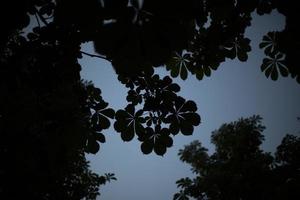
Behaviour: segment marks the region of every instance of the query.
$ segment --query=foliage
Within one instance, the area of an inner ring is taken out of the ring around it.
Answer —
[[[0,186],[1,200],[6,195],[18,195],[12,192],[16,186],[12,184],[6,185],[9,176],[13,176],[12,180],[28,186],[22,188],[22,198],[35,199],[68,199],[76,191],[84,190],[83,194],[76,194],[76,198],[95,198],[96,186],[100,184],[97,177],[90,173],[82,153],[98,153],[100,144],[106,142],[104,130],[108,129],[115,117],[114,127],[124,141],[129,141],[136,136],[141,143],[141,151],[146,154],[153,152],[162,156],[173,143],[173,137],[180,132],[185,135],[191,135],[200,122],[200,117],[195,103],[178,95],[180,88],[169,76],[161,78],[153,72],[156,67],[165,66],[170,72],[172,77],[180,76],[183,80],[187,79],[189,72],[200,80],[211,75],[213,70],[217,70],[227,58],[240,60],[245,63],[251,50],[250,39],[244,37],[245,30],[251,23],[251,14],[255,11],[261,15],[269,13],[275,9],[286,16],[286,28],[281,32],[271,34],[263,39],[262,47],[269,58],[263,60],[262,71],[275,80],[278,76],[278,69],[282,76],[290,75],[299,82],[299,70],[296,65],[299,54],[297,16],[297,7],[293,1],[273,0],[260,1],[256,0],[213,0],[209,1],[201,0],[166,0],[162,1],[154,0],[75,0],[6,0],[1,3],[1,15],[2,33],[0,39],[0,134],[1,140],[0,152],[4,165],[0,167]],[[101,96],[101,90],[81,80],[78,59],[86,55],[109,60],[119,77],[120,82],[128,88],[128,106],[115,112]],[[75,188],[69,185],[68,189],[58,190],[64,188],[62,180],[70,178],[70,184],[79,177],[89,180]],[[97,55],[81,51],[81,45],[92,40]],[[76,177],[70,176],[73,170],[77,171]],[[57,189],[62,198],[55,197]],[[272,34],[280,35],[273,40]]]
[[[135,79],[130,79],[131,83],[126,85],[131,88],[128,93],[127,100],[130,104],[123,110],[116,111],[116,121],[114,125],[116,131],[121,133],[121,138],[125,141],[131,141],[136,134],[141,142],[141,149],[143,153],[148,154],[152,152],[153,148],[155,153],[162,156],[166,151],[166,148],[171,147],[173,142],[173,141],[169,134],[176,135],[180,131],[185,135],[190,135],[193,131],[193,127],[200,124],[200,117],[196,112],[197,108],[195,103],[192,101],[187,101],[176,94],[180,89],[179,85],[172,83],[172,79],[167,76],[162,79],[161,80],[157,74],[149,77],[145,76],[136,77]],[[143,103],[143,109],[135,111],[135,106]]]
[[[262,134],[264,128],[261,124],[261,119],[258,115],[252,117],[238,120],[229,124],[224,124],[217,130],[212,133],[211,139],[212,143],[216,146],[215,153],[209,155],[206,148],[203,147],[199,141],[195,141],[185,147],[179,151],[180,160],[189,164],[196,175],[195,179],[185,178],[180,179],[176,182],[178,187],[180,188],[180,192],[174,195],[174,200],[195,198],[196,199],[207,199],[211,200],[218,199],[286,199],[295,199],[299,198],[300,194],[297,189],[300,185],[299,163],[300,143],[300,138],[292,135],[286,135],[278,147],[274,157],[269,153],[264,152],[259,148],[264,138]]]
[[[15,199],[19,198],[38,199],[95,199],[99,192],[99,186],[107,182],[106,177],[97,175],[89,170],[89,166],[83,152],[96,152],[99,148],[97,141],[105,142],[104,135],[98,132],[107,127],[102,125],[97,127],[99,121],[92,123],[93,117],[96,113],[109,115],[114,113],[105,107],[107,106],[100,96],[100,90],[96,88],[90,83],[78,81],[80,67],[65,54],[59,55],[59,49],[51,46],[41,45],[37,40],[31,43],[16,35],[17,40],[10,43],[11,55],[1,61],[1,76],[1,101],[0,105],[1,115],[0,121],[1,137],[0,154],[3,161],[1,166],[0,199]],[[18,188],[16,193],[16,184],[21,184]],[[63,67],[67,65],[69,69]]]

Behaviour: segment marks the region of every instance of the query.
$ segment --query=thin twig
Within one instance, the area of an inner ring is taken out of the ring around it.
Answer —
[[[34,14],[39,27],[41,27],[39,19],[36,13]]]
[[[111,62],[112,61],[104,56],[92,54],[82,51],[79,52],[81,53],[88,56],[92,57],[96,57],[99,58],[104,59]]]

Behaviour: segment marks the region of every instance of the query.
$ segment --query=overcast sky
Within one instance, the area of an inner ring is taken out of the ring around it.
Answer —
[[[167,153],[162,157],[153,154],[145,155],[140,151],[140,142],[135,138],[130,142],[123,142],[119,134],[112,128],[104,132],[106,136],[106,143],[101,144],[100,152],[95,155],[88,155],[92,170],[100,174],[107,172],[115,173],[118,180],[101,187],[101,200],[165,200],[172,199],[174,193],[178,191],[175,183],[178,179],[189,176],[193,177],[189,166],[181,162],[177,156],[178,150],[196,139],[201,141],[203,145],[213,151],[210,141],[210,136],[212,131],[219,128],[224,123],[234,121],[241,117],[248,117],[259,113],[263,118],[263,123],[267,128],[264,133],[266,140],[263,144],[263,148],[267,151],[274,151],[276,146],[280,143],[282,138],[286,133],[299,134],[300,130],[300,122],[296,120],[300,115],[300,109],[298,105],[300,101],[300,85],[293,79],[280,77],[276,82],[266,78],[260,70],[260,65],[263,58],[263,52],[257,47],[264,33],[270,30],[282,29],[284,25],[284,18],[276,13],[270,16],[254,17],[253,26],[247,29],[247,35],[251,40],[252,51],[247,62],[243,63],[236,60],[229,60],[222,64],[217,71],[213,72],[212,77],[199,81],[191,76],[185,81],[178,79],[173,80],[181,86],[180,95],[197,103],[198,107],[198,112],[201,116],[202,122],[195,130],[193,136],[184,136],[178,135],[174,137],[174,146],[168,149]],[[118,80],[110,64],[102,59],[85,57],[80,62],[82,66],[82,78],[93,81],[96,87],[101,88],[103,98],[116,110],[124,108],[127,104],[126,100],[127,90]],[[92,45],[88,44],[83,47],[84,51],[93,53]],[[162,76],[170,74],[163,68],[158,70]]]

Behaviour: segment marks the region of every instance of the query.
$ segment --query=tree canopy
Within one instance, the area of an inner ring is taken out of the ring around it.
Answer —
[[[215,152],[209,155],[206,148],[201,145],[201,142],[195,141],[185,147],[179,151],[180,160],[189,164],[196,176],[193,180],[187,177],[177,181],[177,186],[182,190],[174,195],[174,200],[183,200],[193,198],[203,200],[224,200],[228,199],[235,200],[241,199],[245,200],[256,199],[296,199],[300,197],[299,189],[300,183],[299,163],[300,147],[300,138],[293,135],[286,135],[277,149],[274,156],[270,153],[263,151],[260,146],[264,139],[263,133],[264,127],[261,123],[261,119],[258,115],[244,119],[242,118],[237,121],[228,124],[224,124],[217,130],[212,133],[211,141],[215,146]]]
[[[209,1],[201,0],[146,0],[142,1],[134,0],[26,0],[22,1],[6,0],[1,3],[1,14],[2,34],[0,40],[0,127],[1,139],[0,154],[5,164],[0,169],[0,180],[7,180],[12,176],[15,183],[23,179],[28,187],[24,187],[23,199],[27,193],[29,199],[56,199],[52,188],[66,183],[61,180],[67,179],[73,168],[81,180],[88,176],[88,181],[83,183],[85,193],[76,197],[95,198],[87,195],[98,183],[97,178],[86,172],[89,168],[82,153],[97,153],[105,139],[104,131],[110,127],[114,118],[113,126],[123,141],[130,141],[136,136],[141,143],[141,151],[146,154],[153,152],[159,155],[165,154],[167,149],[172,146],[174,136],[178,134],[191,135],[195,126],[199,125],[201,120],[194,102],[179,96],[180,86],[174,83],[169,76],[161,77],[153,73],[155,68],[162,66],[169,70],[172,77],[179,77],[185,80],[189,74],[195,75],[199,80],[211,75],[213,70],[217,70],[225,60],[237,58],[242,62],[246,61],[251,50],[250,41],[244,34],[247,27],[251,25],[251,13],[256,12],[260,15],[267,14],[276,9],[286,17],[286,27],[282,32],[268,32],[259,46],[265,50],[266,57],[261,66],[262,72],[275,81],[279,74],[292,77],[300,82],[299,69],[296,64],[299,53],[299,29],[296,22],[298,8],[294,1],[272,0],[213,0]],[[81,79],[80,74],[81,67],[77,60],[84,56],[93,56],[110,61],[118,76],[119,82],[129,89],[126,99],[129,106],[115,112],[102,97],[100,89]],[[0,187],[1,196],[14,195],[14,184],[6,185],[6,181],[2,181]],[[87,42],[93,42],[97,54],[81,51],[81,45]],[[64,197],[75,191],[71,185],[69,190],[64,190]],[[44,182],[50,178],[52,186]],[[35,186],[40,186],[41,190],[35,190]],[[33,27],[22,32],[28,26]],[[72,176],[72,184],[76,179]],[[79,171],[77,164],[81,166]]]

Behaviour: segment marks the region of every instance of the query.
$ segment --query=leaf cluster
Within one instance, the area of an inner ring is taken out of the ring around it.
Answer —
[[[123,110],[118,110],[116,113],[116,121],[114,125],[116,131],[121,133],[121,138],[125,141],[129,141],[133,139],[136,134],[138,136],[138,140],[142,142],[141,149],[143,153],[148,154],[154,150],[156,154],[161,155],[165,154],[167,148],[172,146],[173,142],[171,135],[175,135],[180,132],[185,135],[190,135],[193,133],[194,127],[200,124],[200,116],[196,113],[197,107],[193,101],[187,101],[183,98],[175,94],[180,91],[180,87],[175,83],[173,83],[171,78],[167,76],[162,79],[160,79],[158,75],[153,75],[151,76],[139,76],[131,79],[119,77],[130,90],[128,91],[127,100],[130,104]],[[142,109],[136,110],[137,105],[142,105]]]

